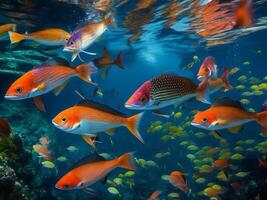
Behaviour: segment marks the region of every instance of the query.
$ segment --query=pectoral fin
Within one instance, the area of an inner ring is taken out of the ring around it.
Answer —
[[[68,80],[64,82],[59,86],[53,90],[54,95],[57,96],[58,96],[63,89],[64,89],[67,84],[68,84],[69,80]]]
[[[38,97],[34,97],[34,102],[36,106],[40,111],[45,112],[46,112],[46,110],[43,102],[40,96],[36,96]]]
[[[152,112],[153,114],[158,116],[166,118],[170,118],[170,115],[166,114],[165,114],[159,110],[156,110]]]
[[[79,53],[78,51],[74,52],[72,54],[71,62],[73,62],[77,57]]]
[[[223,126],[221,125],[226,125],[227,123],[227,121],[226,120],[219,119],[215,120],[215,121],[211,123],[209,127],[211,128],[218,125]]]
[[[114,128],[110,129],[104,132],[111,136],[113,135],[116,129],[117,128]]]
[[[237,126],[232,128],[227,129],[230,130],[228,131],[234,134],[238,133],[242,130],[243,126],[244,125],[239,125],[241,126]]]
[[[96,148],[94,138],[87,135],[82,135],[82,137],[84,140],[85,141],[91,146],[94,148]]]

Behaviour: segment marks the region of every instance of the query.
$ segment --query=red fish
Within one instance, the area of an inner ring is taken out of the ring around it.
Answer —
[[[96,72],[97,69],[85,63],[78,66],[74,69],[69,67],[60,65],[56,65],[42,66],[29,71],[16,80],[9,88],[5,94],[5,98],[11,100],[20,100],[30,98],[34,98],[35,104],[41,111],[45,111],[44,106],[39,96],[52,91],[57,95],[62,91],[68,82],[71,77],[79,76],[78,77],[87,82],[92,84],[91,75],[92,73]]]
[[[11,133],[11,129],[7,120],[3,118],[0,117],[0,133],[6,136],[9,136]]]
[[[113,160],[105,160],[100,156],[95,154],[87,157],[78,162],[74,168],[67,173],[57,182],[55,187],[62,190],[83,189],[88,187],[101,180],[105,181],[108,174],[117,168],[122,168],[132,170],[137,170],[133,162],[133,153],[127,153]]]
[[[137,110],[157,110],[169,106],[174,105],[178,105],[191,99],[196,97],[199,100],[205,103],[209,103],[208,88],[208,79],[203,80],[198,86],[190,79],[183,77],[175,75],[168,74],[164,74],[151,80],[147,81],[140,86],[127,101],[125,104],[126,108]]]
[[[161,194],[163,192],[158,190],[154,192],[153,192],[148,199],[149,200],[156,200],[160,198],[158,198]]]
[[[188,192],[190,192],[189,187],[188,189],[187,183],[185,177],[183,173],[179,171],[175,171],[170,174],[169,182],[170,182],[173,186],[178,188],[183,191],[187,193]]]
[[[201,65],[197,75],[197,77],[199,80],[203,80],[207,75],[208,77],[209,78],[217,78],[217,73],[218,73],[216,61],[215,61],[214,57],[210,56],[208,56],[208,58],[207,56]]]
[[[48,145],[49,147],[50,142],[48,138],[49,137],[41,137],[39,140],[39,141],[42,145],[47,147]]]

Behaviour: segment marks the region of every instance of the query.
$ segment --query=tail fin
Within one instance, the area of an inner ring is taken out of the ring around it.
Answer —
[[[256,114],[256,119],[257,123],[259,123],[261,125],[263,134],[267,136],[267,111],[262,112]]]
[[[11,42],[11,44],[17,43],[25,39],[25,35],[10,31],[7,33],[9,33],[9,37]]]
[[[230,90],[234,88],[230,85],[230,84],[228,80],[228,76],[230,71],[228,68],[225,68],[221,78],[223,82],[224,86],[226,90]]]
[[[124,154],[118,158],[117,157],[118,165],[119,167],[131,170],[136,170],[136,166],[134,164],[134,153],[132,152],[130,153],[128,153]]]
[[[140,114],[135,115],[128,118],[126,118],[125,125],[134,136],[143,143],[144,143],[144,141],[141,135],[137,129],[138,129],[139,123],[141,118],[143,114],[144,113],[140,113]]]
[[[91,74],[96,72],[97,70],[98,69],[86,63],[84,63],[80,65],[75,68],[75,70],[80,78],[88,83],[94,84],[93,83],[91,79]]]
[[[208,76],[206,76],[204,80],[199,84],[196,90],[197,95],[197,99],[202,102],[205,103],[210,104],[209,90],[208,83]]]
[[[118,66],[119,68],[124,69],[124,65],[122,61],[122,53],[120,52],[117,57],[114,63],[114,64]]]
[[[82,135],[82,137],[84,140],[86,142],[92,147],[95,149],[96,147],[95,143],[94,138],[87,135]]]

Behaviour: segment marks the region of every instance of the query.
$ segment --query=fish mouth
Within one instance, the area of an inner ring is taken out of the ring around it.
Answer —
[[[193,126],[200,127],[202,125],[197,124],[199,123],[191,122],[192,127]]]
[[[136,110],[142,110],[142,107],[139,106],[134,104],[125,104],[125,108]]]
[[[56,128],[57,128],[66,132],[72,132],[76,130],[80,127],[80,123],[77,123],[75,124],[71,127],[65,127],[60,125],[53,121],[52,122]]]
[[[5,95],[4,98],[10,100],[18,100],[25,99],[23,97],[19,96],[9,95]]]

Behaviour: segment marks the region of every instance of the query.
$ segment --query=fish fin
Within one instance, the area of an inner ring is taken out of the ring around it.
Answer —
[[[267,111],[264,111],[256,114],[256,119],[257,123],[261,125],[263,134],[266,135],[267,135]]]
[[[88,188],[83,188],[83,191],[88,194],[95,196],[96,196],[96,194],[95,190],[92,189],[87,187]]]
[[[108,59],[110,59],[109,53],[107,49],[105,48],[103,48],[103,58]]]
[[[208,126],[211,128],[217,125],[223,125],[227,123],[227,121],[226,120],[218,119],[214,121]]]
[[[215,130],[216,131],[211,131],[211,135],[216,138],[223,139],[224,139],[222,135],[221,136],[220,132]]]
[[[196,91],[197,95],[197,99],[202,102],[208,104],[210,104],[209,90],[208,83],[208,77],[206,76],[204,80],[198,85]]]
[[[239,125],[241,126],[231,127],[233,128],[228,128],[228,131],[234,134],[238,133],[242,130],[243,126],[244,125]]]
[[[37,86],[37,87],[32,90],[34,91],[42,91],[46,89],[46,84],[47,83],[43,82],[42,83]]]
[[[222,106],[233,107],[238,108],[243,110],[241,103],[238,101],[233,100],[227,97],[222,97],[218,99],[217,99],[212,103],[212,107]]]
[[[122,61],[122,53],[120,52],[117,57],[115,61],[114,62],[115,65],[122,69],[126,69],[124,67],[124,65]]]
[[[152,113],[155,115],[166,118],[170,118],[170,115],[165,114],[163,113],[159,110],[154,110]]]
[[[71,62],[72,62],[76,59],[80,52],[79,51],[75,51],[72,53]]]
[[[228,76],[230,71],[229,69],[225,68],[221,78],[223,82],[224,86],[224,87],[226,90],[230,90],[234,88],[230,85],[230,84],[228,80]]]
[[[101,156],[96,153],[93,153],[93,154],[86,156],[81,159],[75,163],[72,167],[72,169],[76,168],[83,165],[87,164],[101,161],[105,161],[107,159],[105,159]]]
[[[101,72],[101,76],[102,78],[106,78],[109,71],[109,69],[107,68]]]
[[[117,128],[114,128],[110,129],[104,132],[111,136],[113,135],[116,129]]]
[[[101,180],[99,181],[103,184],[106,184],[107,183],[107,179],[109,175],[109,174],[106,176]]]
[[[119,167],[131,170],[135,170],[137,169],[134,163],[134,153],[132,152],[130,153],[126,153],[121,156],[115,160],[119,161],[118,162],[118,167]]]
[[[61,91],[65,88],[69,81],[70,80],[67,80],[65,81],[59,86],[53,90],[54,95],[57,96],[59,95]]]
[[[85,50],[81,50],[79,51],[88,55],[95,55],[97,54],[93,52],[83,51]]]
[[[86,63],[84,63],[80,65],[75,68],[75,70],[80,78],[86,82],[92,84],[93,84],[92,80],[91,79],[91,75],[97,71],[97,68],[94,67]]]
[[[87,135],[82,135],[82,137],[84,140],[86,142],[92,147],[95,149],[96,148],[94,140],[94,138]]]
[[[7,33],[9,33],[9,37],[11,42],[11,44],[19,43],[21,41],[25,39],[25,35],[10,31]]]
[[[139,114],[132,116],[128,118],[126,118],[125,124],[126,126],[133,135],[143,143],[144,143],[144,141],[138,130],[137,131],[139,124],[140,120],[144,113],[139,113]]]
[[[36,106],[40,111],[45,112],[46,112],[46,110],[43,102],[40,96],[36,96],[38,97],[34,97],[34,102]]]

